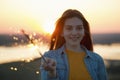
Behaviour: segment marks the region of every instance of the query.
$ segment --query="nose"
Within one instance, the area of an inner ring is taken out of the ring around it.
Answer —
[[[76,35],[78,33],[76,29],[73,29],[71,33],[72,35]]]

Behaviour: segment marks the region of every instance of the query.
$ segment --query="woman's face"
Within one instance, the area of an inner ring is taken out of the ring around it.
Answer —
[[[71,18],[66,19],[66,21],[65,21],[62,35],[65,39],[67,45],[76,46],[76,45],[80,45],[80,43],[84,35],[84,29],[82,20],[76,17]]]

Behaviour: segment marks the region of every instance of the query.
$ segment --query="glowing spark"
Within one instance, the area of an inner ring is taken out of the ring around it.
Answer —
[[[36,74],[39,74],[39,71],[36,71]]]
[[[34,42],[33,38],[26,33],[25,32],[23,29],[21,31],[24,35],[30,42],[32,44],[35,46],[36,46],[35,42]],[[38,46],[37,45],[36,49],[41,56],[41,57],[45,62],[47,65],[47,62],[45,58],[39,50]]]

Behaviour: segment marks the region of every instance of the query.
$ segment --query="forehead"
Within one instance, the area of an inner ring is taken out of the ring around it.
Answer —
[[[75,17],[71,18],[66,19],[64,25],[83,25],[83,21],[79,18]]]

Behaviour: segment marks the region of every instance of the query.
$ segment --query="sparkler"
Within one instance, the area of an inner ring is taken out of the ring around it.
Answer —
[[[34,39],[29,37],[29,33],[28,35],[22,28],[21,31],[24,35],[30,42],[32,44],[35,46],[37,45],[34,43]],[[38,52],[41,56],[41,57],[45,62],[46,64],[47,62],[45,58],[39,50],[37,46],[37,50]]]

